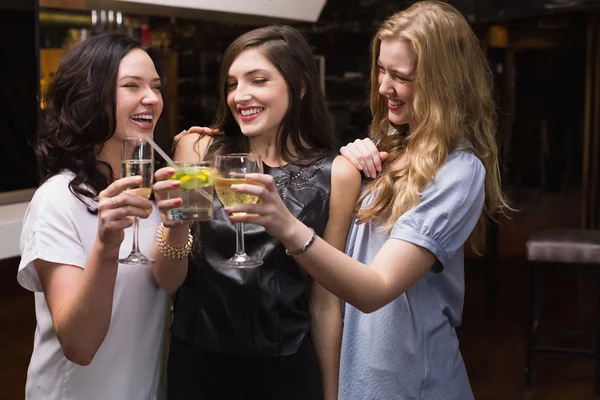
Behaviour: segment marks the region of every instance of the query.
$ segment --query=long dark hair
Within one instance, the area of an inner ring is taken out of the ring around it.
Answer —
[[[86,199],[96,200],[98,193],[107,187],[114,178],[113,170],[109,164],[97,159],[97,148],[113,136],[116,128],[116,83],[120,61],[132,50],[142,47],[139,42],[125,35],[113,33],[96,36],[84,41],[64,57],[52,82],[43,96],[46,107],[43,127],[38,134],[35,144],[35,151],[42,183],[64,170],[69,170],[75,174],[69,185],[71,192],[81,201],[88,206],[88,210],[93,213],[98,212]]]
[[[261,52],[276,68],[286,81],[289,94],[289,106],[278,132],[277,143],[279,154],[284,161],[305,164],[315,161],[331,151],[333,146],[333,130],[325,103],[317,69],[309,44],[300,31],[288,25],[273,25],[252,30],[240,36],[229,45],[222,59],[219,85],[220,95],[218,109],[213,127],[223,131],[224,135],[217,138],[208,150],[208,154],[219,152],[245,152],[249,150],[249,141],[242,133],[227,104],[227,81],[229,70],[233,62],[243,51],[254,48]],[[287,147],[290,140],[293,150]]]

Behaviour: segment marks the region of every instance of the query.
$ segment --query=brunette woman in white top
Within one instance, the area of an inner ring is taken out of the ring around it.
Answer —
[[[141,177],[120,178],[121,138],[126,137],[152,137],[156,123],[162,112],[161,80],[153,61],[134,39],[119,34],[107,34],[94,37],[82,43],[64,58],[45,96],[45,127],[38,137],[35,145],[42,181],[27,210],[21,236],[21,261],[18,273],[19,284],[35,293],[36,327],[33,352],[27,375],[26,400],[84,399],[129,400],[157,398],[162,364],[161,357],[167,296],[154,280],[150,265],[121,265],[116,261],[130,252],[132,240],[132,216],[140,217],[140,250],[149,255],[160,220],[159,212],[150,200],[122,192],[141,183]]]

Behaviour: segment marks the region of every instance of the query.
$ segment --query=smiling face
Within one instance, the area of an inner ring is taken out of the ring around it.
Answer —
[[[259,135],[276,137],[289,105],[289,93],[287,83],[275,66],[257,49],[251,48],[240,53],[229,69],[227,81],[227,104],[241,131],[245,136],[254,137]]]
[[[120,62],[117,77],[116,100],[116,128],[113,139],[120,140],[125,137],[152,137],[155,126],[163,110],[163,99],[160,91],[161,82],[153,62],[149,55],[142,49],[137,48],[130,51]]]
[[[402,125],[406,124],[410,127],[415,124],[413,103],[414,93],[413,85],[416,65],[416,56],[406,41],[400,40],[387,39],[381,41],[380,50],[378,61],[378,73],[379,93],[387,98],[388,118],[391,123],[395,125]]]

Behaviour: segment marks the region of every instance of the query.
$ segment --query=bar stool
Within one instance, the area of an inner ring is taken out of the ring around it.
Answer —
[[[529,274],[529,308],[527,326],[527,336],[525,376],[526,390],[532,387],[533,355],[539,353],[570,354],[595,358],[595,398],[600,400],[600,231],[592,230],[561,229],[537,231],[527,242],[527,255]],[[548,274],[562,274],[595,276],[598,283],[597,295],[598,309],[595,336],[597,347],[593,350],[538,346],[539,331],[540,299],[540,289],[541,277]]]

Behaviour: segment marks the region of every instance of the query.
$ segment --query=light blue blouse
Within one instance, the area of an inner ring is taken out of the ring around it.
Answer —
[[[474,228],[482,212],[484,197],[485,168],[478,158],[470,152],[456,151],[451,153],[433,181],[424,188],[420,203],[400,217],[389,235],[373,224],[353,224],[348,240],[346,253],[368,266],[384,243],[390,239],[407,241],[427,249],[436,256],[438,263],[402,295],[376,312],[366,315],[349,304],[345,304],[345,313],[340,374],[339,400],[471,400],[473,396],[461,354],[455,329],[460,324],[464,299],[464,244]],[[363,206],[372,199],[366,198]]]

